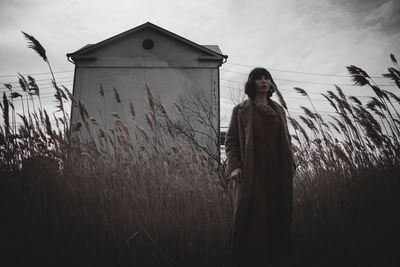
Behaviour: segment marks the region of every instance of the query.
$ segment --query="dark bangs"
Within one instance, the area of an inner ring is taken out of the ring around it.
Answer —
[[[256,68],[252,70],[249,75],[249,79],[254,81],[255,80],[261,79],[264,75],[268,80],[271,80],[271,74],[264,68]]]

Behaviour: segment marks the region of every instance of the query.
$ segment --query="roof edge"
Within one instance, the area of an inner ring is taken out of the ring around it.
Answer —
[[[67,53],[67,57],[74,57],[100,47],[118,39],[122,38],[130,34],[140,30],[147,27],[157,30],[169,36],[177,39],[185,43],[210,54],[217,57],[221,57],[221,60],[226,58],[229,56],[222,54],[220,54],[204,46],[198,44],[185,38],[174,33],[164,29],[150,22],[145,23],[140,25],[129,30],[125,31],[121,33],[92,45],[87,45],[76,51],[71,53]]]

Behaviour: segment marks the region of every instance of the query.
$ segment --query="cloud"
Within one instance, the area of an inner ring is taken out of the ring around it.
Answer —
[[[388,34],[399,33],[400,31],[400,1],[396,0],[356,0],[352,1],[344,0],[328,0],[332,8],[337,8],[337,9],[352,17],[352,21],[360,28],[367,28],[378,31],[381,31]]]

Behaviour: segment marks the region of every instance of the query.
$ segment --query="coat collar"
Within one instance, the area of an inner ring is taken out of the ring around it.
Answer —
[[[252,104],[252,103],[250,99],[247,99],[245,100],[241,103],[239,104],[239,108],[242,109],[248,108],[253,105]]]
[[[240,104],[239,105],[239,114],[242,119],[243,119],[243,123],[247,124],[250,123],[252,124],[253,109],[253,105],[251,100],[250,99],[246,99]]]
[[[252,109],[253,108],[253,104],[251,99],[247,99],[240,103],[239,105],[239,109],[242,110]],[[277,104],[274,100],[270,99],[268,99],[268,101],[273,109],[279,114],[281,112],[279,108],[279,104]]]
[[[239,106],[239,112],[240,116],[245,124],[250,123],[252,122],[253,110],[253,104],[251,99],[247,99],[240,103]],[[285,116],[284,112],[281,106],[273,100],[272,99],[268,99],[269,102],[271,106],[276,112],[278,116],[278,117],[285,129],[285,132],[287,132],[286,126],[285,123],[286,123]]]

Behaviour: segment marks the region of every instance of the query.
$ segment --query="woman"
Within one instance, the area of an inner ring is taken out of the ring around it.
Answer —
[[[279,264],[280,259],[291,252],[291,224],[292,202],[292,183],[294,172],[294,162],[284,109],[277,103],[270,98],[277,88],[269,72],[263,68],[256,68],[249,73],[244,92],[249,96],[247,100],[236,106],[233,111],[229,127],[226,136],[225,146],[228,163],[228,170],[234,182],[234,220],[231,235],[232,252],[239,265],[248,266],[268,266],[268,264]]]

